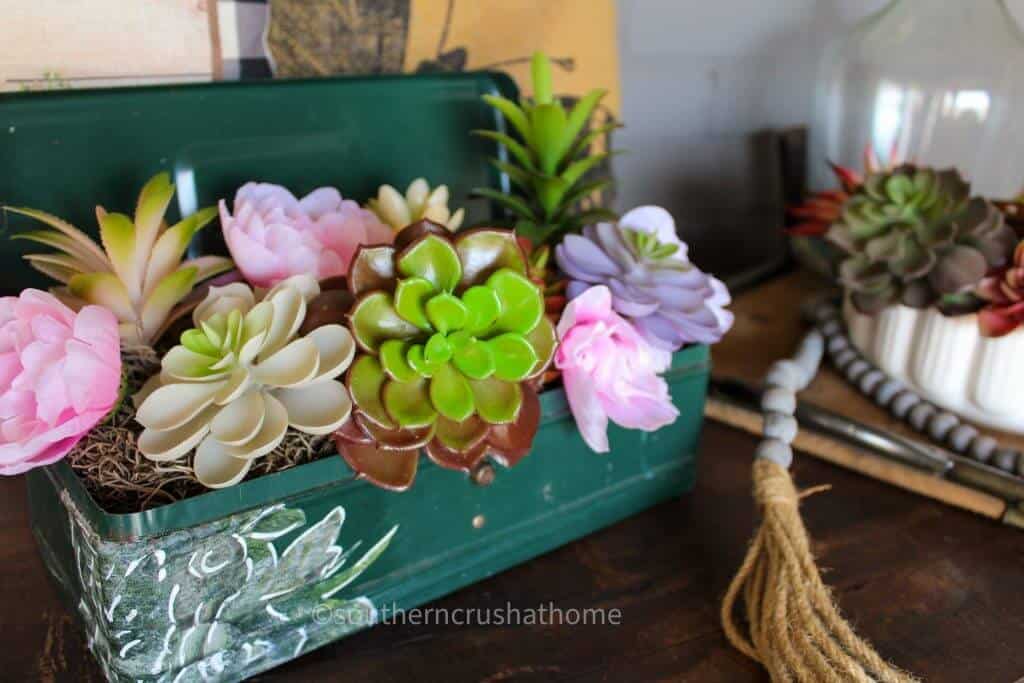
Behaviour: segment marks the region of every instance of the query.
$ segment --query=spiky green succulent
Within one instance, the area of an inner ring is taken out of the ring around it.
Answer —
[[[972,291],[990,269],[1006,265],[1017,239],[997,207],[983,197],[970,197],[970,186],[955,169],[935,170],[930,168],[904,165],[891,170],[871,174],[842,206],[839,219],[830,226],[826,237],[847,253],[839,269],[840,280],[849,293],[855,306],[864,313],[873,314],[896,301],[918,309],[935,304],[943,313],[953,314],[976,309],[981,304]]]
[[[379,485],[402,490],[412,482],[418,450],[424,446],[429,457],[444,467],[469,471],[488,453],[509,465],[527,453],[539,418],[535,392],[530,383],[544,372],[555,350],[555,332],[545,313],[541,289],[527,277],[526,260],[512,232],[488,228],[465,232],[452,239],[444,228],[424,220],[400,232],[394,247],[364,247],[355,255],[348,284],[356,300],[350,313],[350,328],[360,349],[347,378],[355,408],[355,422],[339,436],[339,451],[358,472]]]
[[[234,265],[230,259],[210,255],[182,260],[193,236],[216,216],[216,207],[200,209],[169,228],[163,219],[176,189],[167,173],[159,173],[149,180],[141,190],[133,217],[95,207],[102,246],[98,245],[83,232],[65,221],[42,211],[21,207],[3,207],[9,211],[33,218],[51,227],[14,235],[57,249],[55,253],[29,254],[24,257],[35,269],[64,285],[53,289],[54,294],[76,309],[86,304],[102,305],[118,317],[121,339],[127,343],[153,344],[174,320],[188,313],[190,307],[182,302],[198,283],[231,269]]]
[[[513,194],[480,187],[474,191],[499,203],[516,217],[516,231],[538,244],[555,240],[564,233],[579,230],[583,225],[616,217],[610,211],[597,207],[582,210],[581,204],[611,184],[610,178],[589,178],[590,173],[612,154],[608,151],[590,153],[593,142],[620,126],[615,121],[589,130],[588,123],[607,91],[597,88],[587,93],[568,112],[553,94],[551,66],[547,57],[538,51],[532,59],[533,102],[521,99],[519,105],[498,95],[485,95],[483,99],[501,113],[518,135],[518,139],[501,131],[479,130],[473,133],[497,141],[508,151],[511,160],[491,160],[498,171],[507,175],[516,188]]]

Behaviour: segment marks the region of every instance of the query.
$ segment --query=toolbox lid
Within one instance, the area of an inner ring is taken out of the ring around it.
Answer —
[[[491,217],[490,203],[469,197],[472,187],[507,184],[490,166],[487,158],[499,153],[494,142],[469,134],[474,128],[503,129],[504,119],[480,99],[486,93],[517,97],[515,84],[507,75],[494,71],[444,74],[370,76],[252,82],[233,82],[95,90],[70,90],[0,95],[0,204],[27,206],[53,213],[96,236],[95,205],[130,214],[141,185],[158,171],[169,171],[178,189],[169,221],[226,198],[229,204],[237,188],[251,179],[281,184],[300,196],[321,185],[337,186],[344,196],[364,202],[385,182],[403,190],[414,178],[424,176],[432,184],[448,184],[454,206],[466,207],[468,224]],[[12,233],[39,226],[29,218],[0,213],[0,294],[14,293],[27,286],[47,287],[53,283],[29,268],[20,257],[33,246],[6,238]],[[218,229],[202,230],[192,251],[207,253],[224,250]]]

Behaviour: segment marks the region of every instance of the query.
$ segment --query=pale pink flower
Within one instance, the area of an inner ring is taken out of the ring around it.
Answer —
[[[100,306],[88,305],[76,313],[49,293],[29,288],[16,297],[0,297],[0,474],[11,475],[54,462],[66,455],[113,407],[118,399],[121,374],[120,342],[117,319],[112,312]]]
[[[613,310],[611,292],[605,285],[590,287],[568,303],[557,326],[559,345],[554,361],[562,376],[568,402],[582,436],[592,450],[601,453],[609,451],[607,428],[609,419],[625,428],[652,431],[673,423],[679,414],[670,397],[667,384],[658,374],[667,370],[671,362],[671,354],[649,344],[630,323]]]
[[[274,184],[250,182],[241,187],[235,195],[232,215],[222,199],[219,204],[222,228],[226,243],[236,264],[248,282],[254,286],[268,288],[293,275],[308,274],[320,279],[346,274],[352,258],[360,244],[384,244],[392,242],[394,233],[370,211],[362,208],[355,201],[343,199],[339,191],[330,187],[318,188],[299,200],[285,188]]]

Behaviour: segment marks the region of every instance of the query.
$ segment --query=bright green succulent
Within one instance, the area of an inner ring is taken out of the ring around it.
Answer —
[[[589,179],[588,174],[610,156],[611,152],[589,153],[592,143],[621,125],[614,122],[589,130],[587,125],[607,90],[595,89],[583,96],[568,113],[553,94],[551,66],[547,57],[538,51],[532,59],[533,101],[521,100],[519,104],[497,95],[485,95],[483,99],[501,113],[518,135],[518,139],[500,131],[478,130],[473,133],[497,141],[508,151],[515,163],[495,158],[492,162],[499,172],[507,175],[518,190],[512,195],[486,188],[476,188],[475,193],[495,200],[517,217],[516,231],[537,244],[555,241],[561,234],[578,230],[588,223],[616,218],[613,213],[600,208],[581,209],[581,203],[611,184],[610,178]]]
[[[930,168],[905,165],[891,170],[871,174],[842,206],[839,219],[829,227],[827,238],[846,252],[847,256],[840,266],[840,279],[858,309],[870,315],[897,301],[917,309],[935,304],[947,314],[972,310],[981,304],[972,291],[990,269],[1003,266],[1008,262],[1016,241],[1015,235],[996,206],[984,198],[970,196],[970,187],[955,169],[937,171]]]
[[[527,453],[539,418],[532,381],[539,377],[550,362],[556,342],[553,324],[545,317],[542,290],[527,277],[524,256],[511,231],[495,229],[470,230],[452,239],[443,228],[426,220],[408,227],[398,236],[395,247],[363,247],[354,258],[348,285],[357,299],[350,313],[350,327],[360,350],[347,379],[354,403],[356,426],[339,438],[339,450],[354,468],[376,484],[403,489],[411,483],[419,447],[442,466],[468,471],[488,453],[509,464]],[[394,471],[382,472],[384,465],[392,466],[401,458],[412,466],[397,477]]]

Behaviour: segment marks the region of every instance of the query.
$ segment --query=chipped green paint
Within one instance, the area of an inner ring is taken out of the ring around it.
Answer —
[[[163,536],[157,544],[149,539],[127,544],[101,540],[86,524],[65,495],[80,598],[77,605],[88,635],[88,644],[109,681],[193,681],[236,680],[294,658],[320,645],[375,623],[378,610],[368,597],[345,597],[343,591],[381,555],[397,531],[397,525],[356,559],[360,541],[345,550],[336,542],[345,520],[345,509],[337,505],[320,520],[304,529],[280,552],[274,543],[306,526],[304,511],[276,505]],[[333,616],[326,624],[315,616],[325,609]]]

